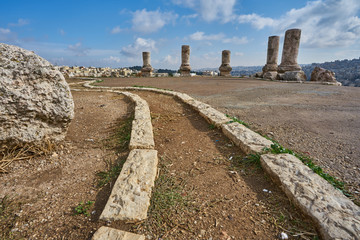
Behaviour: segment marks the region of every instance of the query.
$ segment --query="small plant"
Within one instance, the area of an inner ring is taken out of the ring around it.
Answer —
[[[213,130],[214,129],[217,127],[213,124],[210,124],[209,127],[209,129]]]
[[[226,117],[230,118],[233,120],[228,122],[229,123],[237,122],[243,125],[248,128],[250,128],[250,126],[248,124],[241,120],[235,117],[231,117],[230,115],[226,114]]]
[[[92,206],[94,203],[94,201],[89,201],[85,202],[85,203],[81,201],[75,208],[74,211],[75,209],[75,215],[84,214],[86,216],[90,216],[90,215],[89,211]]]
[[[101,171],[96,173],[96,174],[98,178],[97,186],[100,188],[106,185],[111,182],[118,177],[126,160],[125,156],[124,158],[120,159],[118,159],[116,163],[110,166],[108,171]]]

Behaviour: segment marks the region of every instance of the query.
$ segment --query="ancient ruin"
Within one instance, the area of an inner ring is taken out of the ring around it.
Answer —
[[[46,60],[40,57],[33,52],[23,49],[19,47],[0,43],[0,90],[1,94],[0,103],[0,143],[18,144],[19,143],[40,143],[45,140],[55,141],[59,141],[64,139],[70,123],[74,116],[74,104],[70,89],[63,75],[51,64]]]
[[[182,45],[182,56],[181,54],[182,59],[182,63],[180,67],[180,73],[182,77],[188,77],[192,76],[190,74],[191,69],[189,61],[190,59],[190,46],[188,45]]]
[[[282,58],[281,63],[278,67],[278,77],[280,80],[293,81],[306,81],[306,74],[302,71],[300,66],[298,65],[297,60],[299,50],[301,33],[301,29],[290,29],[286,31],[285,36],[282,54]]]
[[[317,67],[315,67],[311,74],[311,78],[310,81],[314,82],[329,83],[333,83],[341,86],[341,83],[336,81],[335,74],[335,73],[329,70],[323,68]]]
[[[143,66],[141,70],[141,76],[144,77],[151,77],[152,75],[153,68],[152,67],[150,63],[150,52],[142,52],[143,60]]]
[[[231,73],[232,67],[230,65],[230,57],[231,51],[229,50],[223,50],[222,53],[222,63],[220,67],[219,66],[220,76],[231,76],[230,71]]]
[[[268,79],[275,80],[277,76],[278,64],[277,65],[278,60],[278,56],[279,48],[280,37],[278,36],[270,36],[268,40],[267,60],[266,65],[262,68],[263,74],[263,78]]]

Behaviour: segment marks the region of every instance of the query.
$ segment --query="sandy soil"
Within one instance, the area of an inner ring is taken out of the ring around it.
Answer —
[[[207,103],[219,110],[230,115],[235,116],[249,124],[251,128],[272,137],[286,147],[302,153],[308,154],[327,172],[345,182],[356,200],[360,201],[360,183],[359,179],[360,171],[360,88],[309,84],[285,83],[239,78],[201,77],[191,78],[104,78],[104,82],[98,84],[105,86],[149,86],[174,90],[187,93],[197,99]]]

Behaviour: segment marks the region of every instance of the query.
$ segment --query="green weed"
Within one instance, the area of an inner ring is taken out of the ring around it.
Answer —
[[[79,215],[82,214],[86,216],[90,216],[90,215],[89,211],[94,203],[94,201],[89,201],[85,202],[85,203],[81,201],[74,209],[75,213],[75,215]]]

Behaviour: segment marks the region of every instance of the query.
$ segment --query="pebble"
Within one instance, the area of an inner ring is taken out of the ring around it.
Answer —
[[[281,231],[280,238],[280,239],[284,240],[288,239],[288,235],[286,233],[282,232]]]

